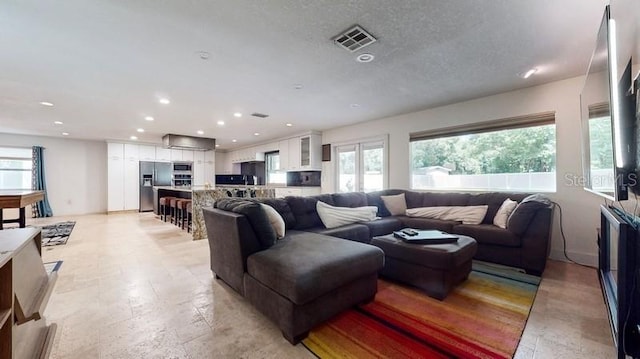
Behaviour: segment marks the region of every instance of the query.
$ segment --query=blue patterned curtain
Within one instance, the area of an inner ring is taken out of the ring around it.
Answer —
[[[53,214],[48,201],[45,178],[43,158],[43,147],[37,146],[32,146],[32,190],[40,190],[44,191],[44,199],[32,205],[32,213],[34,218],[45,217],[51,217]]]

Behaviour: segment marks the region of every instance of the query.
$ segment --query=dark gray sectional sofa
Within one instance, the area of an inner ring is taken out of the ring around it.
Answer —
[[[508,230],[493,225],[493,218],[506,198],[520,202],[529,195],[521,193],[433,193],[390,189],[371,193],[341,193],[304,197],[287,197],[283,199],[224,199],[217,201],[214,208],[203,210],[209,240],[212,271],[279,326],[285,337],[294,344],[306,336],[311,328],[353,305],[372,299],[377,291],[377,273],[383,267],[384,253],[378,248],[368,244],[373,237],[389,234],[402,228],[436,229],[472,237],[477,241],[478,249],[475,259],[521,268],[532,274],[540,275],[544,269],[549,250],[549,241],[553,207],[548,203],[536,201],[521,203],[509,220]],[[394,195],[404,193],[408,208],[443,206],[488,205],[487,213],[481,224],[471,225],[451,221],[390,215],[380,196]],[[331,229],[325,228],[316,210],[317,200],[339,207],[377,206],[380,219],[374,221],[350,224]],[[286,227],[286,237],[276,241],[275,234],[258,202],[271,205],[283,217]]]

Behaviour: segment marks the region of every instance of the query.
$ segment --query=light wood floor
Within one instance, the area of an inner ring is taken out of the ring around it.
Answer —
[[[46,312],[47,318],[59,325],[52,354],[53,358],[264,358],[314,358],[302,345],[292,346],[281,335],[278,329],[234,292],[214,279],[209,268],[208,245],[206,241],[192,241],[186,233],[167,223],[163,223],[151,214],[126,213],[111,215],[94,215],[30,220],[27,224],[46,224],[66,220],[78,221],[67,245],[43,248],[44,261],[64,260],[58,281]],[[614,358],[615,354],[595,270],[550,260],[515,358]]]

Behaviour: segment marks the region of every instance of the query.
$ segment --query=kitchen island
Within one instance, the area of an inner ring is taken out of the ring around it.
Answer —
[[[255,194],[253,197],[260,197],[275,198],[275,189],[260,186],[234,187],[232,191],[229,187],[221,188],[213,188],[202,186],[183,187],[161,186],[154,186],[154,212],[159,215],[159,199],[166,196],[172,196],[180,198],[187,198],[192,199],[192,234],[194,240],[205,239],[207,236],[202,209],[205,207],[212,207],[214,202],[218,199],[223,198],[227,198],[241,192]]]

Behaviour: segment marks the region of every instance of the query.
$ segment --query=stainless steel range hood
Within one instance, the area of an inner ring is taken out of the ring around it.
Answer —
[[[172,134],[167,134],[162,137],[164,146],[168,148],[177,149],[199,150],[200,151],[215,150],[215,139],[180,135]]]

